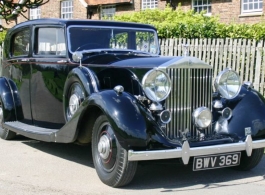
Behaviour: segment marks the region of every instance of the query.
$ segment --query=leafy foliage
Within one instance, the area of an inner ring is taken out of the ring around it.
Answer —
[[[3,42],[6,34],[6,31],[2,31],[4,32],[0,32],[0,46]]]
[[[208,17],[204,12],[197,13],[192,10],[185,11],[179,6],[177,10],[173,10],[169,7],[167,7],[163,10],[155,9],[151,9],[120,15],[116,15],[114,18],[115,20],[122,21],[142,23],[150,24],[156,27],[160,38],[222,38],[242,38],[255,39],[259,40],[261,39],[265,39],[265,22],[254,24],[226,24],[219,22],[219,18],[215,16]]]
[[[28,10],[26,9],[36,8],[49,2],[49,0],[21,0],[17,1],[9,0],[3,0],[1,1],[0,2],[0,19],[6,19],[4,20],[8,23],[9,20],[15,19],[19,16],[17,15],[21,15],[26,18],[28,18],[22,13],[24,13]]]

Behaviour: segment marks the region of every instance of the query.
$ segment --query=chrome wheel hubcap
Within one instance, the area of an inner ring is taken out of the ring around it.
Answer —
[[[100,155],[101,158],[104,159],[108,159],[111,151],[110,148],[111,148],[110,141],[107,136],[108,135],[102,135],[99,141],[98,146],[98,151]]]

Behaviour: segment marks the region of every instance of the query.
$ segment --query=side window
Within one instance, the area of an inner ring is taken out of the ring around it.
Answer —
[[[29,49],[30,35],[30,31],[27,27],[27,29],[24,29],[14,34],[13,38],[12,41],[13,39],[11,50],[12,48],[12,56],[16,57],[17,56],[24,56],[29,54]]]
[[[35,32],[36,32],[36,37],[35,41],[34,54],[37,55],[62,55],[62,56],[66,55],[66,46],[65,41],[64,30],[61,28],[37,28]]]

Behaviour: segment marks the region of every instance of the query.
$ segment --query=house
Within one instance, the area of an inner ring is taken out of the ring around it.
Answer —
[[[263,0],[50,0],[48,3],[34,9],[30,9],[25,13],[23,13],[25,17],[20,15],[17,19],[17,22],[13,21],[7,26],[4,20],[3,22],[2,20],[3,26],[10,27],[17,23],[23,22],[28,19],[45,18],[60,18],[93,19],[111,18],[115,14],[120,14],[154,8],[163,9],[168,3],[174,10],[180,3],[184,10],[194,9],[194,10],[199,12],[206,9],[206,14],[210,16],[219,16],[221,22],[230,23],[228,22],[243,23],[255,23],[264,20],[263,14],[264,16],[265,10]]]

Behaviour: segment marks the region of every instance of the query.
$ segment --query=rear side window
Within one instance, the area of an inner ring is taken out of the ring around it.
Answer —
[[[27,56],[29,53],[30,34],[30,32],[29,27],[14,34],[13,37],[12,52],[12,56],[16,57],[17,56]]]
[[[62,55],[62,56],[66,55],[66,49],[64,32],[63,28],[37,28],[35,32],[36,32],[36,36],[34,52],[35,55]]]

